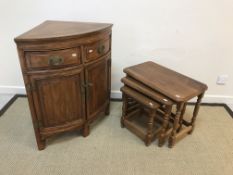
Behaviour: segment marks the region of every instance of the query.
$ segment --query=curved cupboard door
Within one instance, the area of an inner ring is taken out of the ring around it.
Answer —
[[[43,74],[34,74],[30,75],[31,86],[34,104],[36,115],[38,122],[37,124],[42,135],[48,136],[54,133],[62,132],[68,130],[82,126],[85,121],[85,92],[83,88],[84,80],[84,73],[83,68],[78,68],[80,69],[69,70],[50,73]]]
[[[91,119],[95,117],[97,113],[101,112],[99,111],[104,111],[109,102],[109,84],[110,79],[109,76],[108,59],[104,58],[99,61],[94,63],[95,64],[89,64],[85,69],[86,82],[87,88],[86,92],[87,104],[87,119]]]

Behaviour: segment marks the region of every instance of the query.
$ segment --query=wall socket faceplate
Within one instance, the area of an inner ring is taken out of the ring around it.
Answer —
[[[217,78],[216,84],[221,85],[225,85],[228,79],[228,75],[226,74],[222,74],[224,75],[219,75]]]

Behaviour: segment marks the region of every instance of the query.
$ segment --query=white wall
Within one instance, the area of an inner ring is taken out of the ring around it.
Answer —
[[[112,83],[113,96],[118,94],[120,86],[120,78],[124,76],[122,72],[123,67],[149,60],[157,62],[208,84],[209,88],[206,96],[205,101],[220,102],[220,101],[233,103],[233,9],[233,0],[146,0],[142,1],[128,0],[66,0],[22,0],[18,1],[8,0],[0,0],[0,19],[1,23],[0,32],[0,93],[9,92],[21,93],[24,92],[22,79],[16,49],[13,38],[45,20],[62,20],[81,21],[108,22],[114,24],[113,30]],[[216,85],[216,79],[218,74],[229,74],[229,80],[225,86]]]

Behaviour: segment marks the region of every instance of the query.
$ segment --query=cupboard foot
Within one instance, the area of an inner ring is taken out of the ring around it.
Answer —
[[[108,104],[105,110],[105,115],[109,115],[110,113],[110,105]]]
[[[37,140],[38,151],[39,150],[44,150],[46,146],[46,140]]]
[[[82,132],[83,137],[87,137],[90,133],[89,125],[85,125]]]

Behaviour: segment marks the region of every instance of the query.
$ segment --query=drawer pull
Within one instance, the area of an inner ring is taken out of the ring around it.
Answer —
[[[97,50],[97,51],[99,54],[103,54],[105,50],[105,46],[104,45],[100,45]]]
[[[62,57],[56,56],[51,56],[50,58],[49,56],[48,63],[49,65],[53,66],[57,66],[63,64],[64,60]]]

